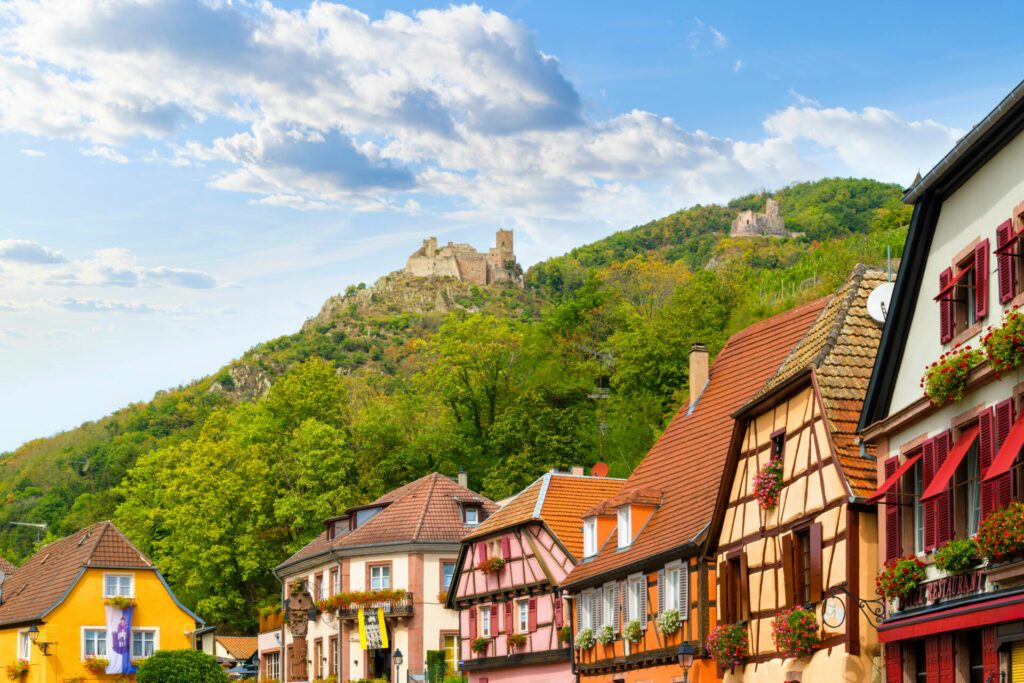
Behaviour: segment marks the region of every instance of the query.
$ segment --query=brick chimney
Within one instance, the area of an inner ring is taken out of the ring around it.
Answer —
[[[689,402],[692,406],[699,396],[708,380],[709,374],[709,355],[706,346],[701,343],[694,343],[691,348],[689,359],[689,382],[690,398]]]
[[[468,489],[468,474],[464,468],[460,468],[457,481],[458,485],[463,488]]]
[[[570,472],[572,476],[584,476],[584,467],[580,466],[572,466]]]

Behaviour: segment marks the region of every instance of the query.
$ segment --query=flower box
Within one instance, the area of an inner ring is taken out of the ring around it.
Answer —
[[[479,563],[478,568],[486,573],[495,574],[500,573],[506,563],[501,557],[492,557],[486,559]]]
[[[1002,588],[1009,588],[1024,585],[1024,558],[1019,558],[990,567],[987,573],[988,580]]]

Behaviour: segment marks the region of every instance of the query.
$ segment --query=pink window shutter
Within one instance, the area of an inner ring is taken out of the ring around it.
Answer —
[[[511,542],[510,537],[506,535],[501,537],[501,547],[502,559],[506,561],[511,560]]]
[[[981,321],[988,315],[989,265],[990,241],[984,238],[975,248],[976,318],[976,323]]]
[[[531,633],[537,630],[537,598],[529,598],[528,603],[528,629]]]
[[[477,546],[477,550],[478,562],[484,562],[487,558],[487,553],[486,544],[482,542],[476,544]]]
[[[475,639],[477,636],[477,609],[474,607],[470,607],[468,611],[469,631],[469,635],[470,639]]]

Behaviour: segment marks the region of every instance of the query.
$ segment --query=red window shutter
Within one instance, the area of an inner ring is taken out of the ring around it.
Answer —
[[[718,585],[717,620],[719,623],[728,624],[733,622],[729,607],[729,593],[727,576],[728,572],[728,563],[724,561],[718,563],[716,575],[716,581]]]
[[[563,600],[555,595],[553,608],[554,610],[554,619],[556,628],[560,628],[564,625]]]
[[[739,608],[740,618],[744,620],[749,621],[751,617],[750,610],[750,594],[748,582],[749,573],[747,561],[747,556],[745,551],[740,554],[739,571],[739,597],[740,603]]]
[[[995,448],[996,452],[1009,435],[1014,419],[1014,408],[1012,399],[1008,399],[995,405],[995,421],[996,443]],[[996,485],[994,505],[996,509],[1008,506],[1012,498],[1012,483],[1013,469],[992,482]]]
[[[815,603],[821,601],[822,597],[823,582],[822,559],[822,549],[823,545],[822,536],[822,525],[819,523],[815,523],[810,526],[808,537],[810,545],[809,553],[810,557],[810,581],[809,594],[808,598],[810,602]]]
[[[990,626],[982,629],[982,648],[983,680],[999,681],[999,668],[998,645],[996,638],[996,630],[994,626]]]
[[[926,679],[927,683],[938,683],[939,679],[939,639],[935,635],[926,639],[925,646],[926,671],[927,675]]]
[[[506,561],[511,560],[511,544],[510,537],[506,535],[501,538],[501,547],[502,559]]]
[[[884,498],[885,506],[885,530],[886,534],[885,557],[886,561],[900,557],[900,512],[898,491],[900,487],[900,481],[886,494]],[[899,464],[899,456],[892,456],[885,461],[884,468],[886,480],[893,475]]]
[[[514,603],[511,601],[506,601],[504,604],[504,632],[509,634],[514,633],[513,611],[514,607]]]
[[[953,636],[950,632],[938,636],[939,662],[939,675],[938,679],[939,683],[955,683],[955,658]]]
[[[944,299],[939,301],[940,311],[940,339],[941,343],[947,343],[952,339],[953,335],[952,308],[952,302]],[[947,268],[940,273],[940,290],[948,284],[952,277],[952,268]]]
[[[936,525],[936,497],[923,503],[924,521],[924,550],[928,551],[936,547],[937,532]],[[923,487],[927,488],[931,481],[937,468],[935,458],[935,438],[926,441],[923,445],[923,453],[921,461],[923,465],[922,479]]]
[[[936,506],[936,543],[940,546],[952,539],[951,508],[951,498],[952,492],[948,484],[946,490],[935,498]],[[935,441],[935,472],[944,463],[950,450],[951,436],[950,432],[946,431],[938,436]]]
[[[481,562],[485,561],[487,558],[487,553],[486,544],[482,542],[477,543],[477,551],[478,561]]]
[[[902,650],[900,643],[890,643],[885,646],[886,676],[886,683],[903,683],[903,673]]]
[[[1016,269],[1015,258],[1008,253],[998,254],[998,270],[999,300],[1002,305],[1008,302],[1014,297],[1014,270]],[[996,228],[997,240],[997,249],[1002,247],[1009,241],[1013,234],[1012,221],[1008,220]]]
[[[986,409],[979,417],[979,458],[980,470],[983,476],[990,466],[995,453],[994,447],[995,441],[993,418],[991,409]],[[982,481],[980,486],[981,500],[981,517],[983,518],[995,509],[996,490],[998,485],[998,481],[986,482]]]
[[[793,607],[796,603],[796,580],[794,564],[795,555],[793,537],[791,533],[787,533],[782,536],[782,563],[784,583],[784,594],[785,600],[782,607]]]
[[[528,629],[531,633],[537,630],[537,598],[529,598],[528,603]]]
[[[989,259],[990,243],[989,239],[984,239],[975,247],[976,309],[976,321],[979,322],[988,315],[988,299]]]
[[[496,632],[498,632],[500,628],[499,616],[498,611],[498,606],[495,602],[495,604],[490,605],[490,620],[492,636]]]
[[[470,607],[468,611],[469,631],[469,635],[470,639],[475,639],[477,636],[477,609],[474,607]]]

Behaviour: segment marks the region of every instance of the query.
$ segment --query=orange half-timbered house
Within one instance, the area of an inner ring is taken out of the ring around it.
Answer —
[[[662,683],[683,680],[684,673],[677,657],[686,649],[697,653],[688,680],[703,683],[719,679],[715,665],[703,656],[706,638],[716,619],[714,568],[703,553],[733,431],[732,415],[770,378],[825,305],[823,300],[804,305],[733,334],[708,371],[708,351],[696,344],[690,356],[690,402],[679,410],[657,442],[629,477],[621,493],[590,510],[584,517],[584,558],[564,584],[573,601],[574,667],[581,680],[587,683]],[[657,620],[678,622],[678,627],[663,629]],[[608,641],[582,645],[598,634]]]
[[[869,317],[865,303],[872,290],[886,281],[886,274],[860,266],[829,303],[777,373],[736,416],[737,437],[730,452],[711,535],[718,576],[719,619],[722,624],[739,623],[748,630],[750,657],[725,674],[725,681],[871,681],[872,658],[878,651],[876,631],[858,611],[858,597],[873,599],[877,541],[876,516],[872,507],[850,503],[873,492],[875,463],[871,455],[862,450],[855,431],[881,333],[881,326]],[[821,646],[810,657],[784,657],[773,640],[772,623],[777,614],[793,607],[814,612]],[[774,504],[758,500],[753,484],[756,474],[775,458],[782,461],[781,488]]]

